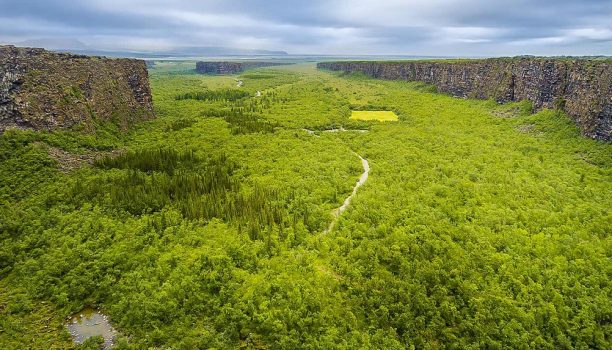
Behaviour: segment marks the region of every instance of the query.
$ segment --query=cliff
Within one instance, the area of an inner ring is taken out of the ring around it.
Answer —
[[[77,125],[90,126],[93,120],[114,122],[124,129],[134,122],[154,118],[151,94],[145,61],[130,59],[114,59],[57,53],[35,48],[19,48],[12,46],[0,46],[0,133],[8,128],[47,130],[71,127]]]
[[[561,108],[575,121],[584,135],[601,140],[612,140],[612,60],[560,59],[532,58],[516,57],[518,58],[498,58],[477,60],[376,62],[322,62],[317,64],[318,68],[336,71],[359,72],[375,78],[414,81],[421,81],[436,86],[439,92],[447,93],[457,97],[486,99],[491,98],[499,102],[530,100],[536,110],[543,108]]]
[[[212,62],[200,61],[196,63],[196,71],[203,74],[236,74],[248,69],[263,67],[282,65],[284,65],[287,63],[275,62],[236,62],[222,61]]]

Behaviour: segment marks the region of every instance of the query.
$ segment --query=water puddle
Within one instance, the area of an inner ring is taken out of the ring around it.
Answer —
[[[66,325],[76,344],[80,344],[89,338],[95,336],[102,336],[104,339],[104,345],[103,349],[110,349],[114,344],[115,337],[117,333],[108,320],[107,316],[92,308],[86,308],[71,317]]]

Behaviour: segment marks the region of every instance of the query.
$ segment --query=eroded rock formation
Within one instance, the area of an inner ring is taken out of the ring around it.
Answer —
[[[287,63],[275,62],[238,62],[220,61],[214,62],[200,61],[196,63],[196,71],[203,74],[236,74],[248,69],[263,67],[282,65]]]
[[[360,72],[375,78],[399,80],[420,81],[436,86],[439,92],[448,93],[457,97],[492,98],[499,102],[530,100],[535,109],[548,108],[561,108],[574,119],[584,135],[601,140],[612,140],[612,60],[562,59],[532,58],[517,57],[515,58],[499,58],[476,60],[451,61],[351,62],[321,62],[316,67],[335,71]]]
[[[145,62],[141,60],[127,59],[115,59],[56,53],[36,48],[20,48],[12,46],[0,46],[0,132],[8,128],[47,130],[71,127],[77,125],[90,126],[92,121],[107,121],[115,123],[124,128],[137,121],[149,119],[154,117],[151,94]]]

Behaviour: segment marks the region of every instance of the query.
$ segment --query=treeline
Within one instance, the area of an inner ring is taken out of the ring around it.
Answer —
[[[93,198],[109,194],[112,203],[117,207],[136,215],[160,210],[167,205],[189,198],[205,195],[212,195],[221,198],[229,191],[237,191],[239,187],[237,180],[233,179],[233,174],[238,166],[224,155],[209,159],[202,159],[196,156],[193,150],[181,152],[169,148],[135,150],[117,157],[106,157],[96,162],[96,166],[105,169],[115,168],[125,170],[118,174],[96,178],[89,190],[78,182],[73,190],[76,193],[88,193]]]
[[[254,108],[249,108],[247,112],[244,107],[232,107],[228,109],[212,109],[201,113],[202,116],[207,117],[219,117],[224,119],[229,124],[232,135],[258,133],[273,133],[278,124],[266,120],[257,113],[249,112]]]
[[[243,108],[247,111],[256,112],[261,112],[266,109],[270,109],[273,104],[284,103],[288,102],[290,100],[285,97],[279,97],[275,91],[269,91],[262,94],[256,98],[250,99],[244,99],[236,101],[232,106],[237,107]]]
[[[233,134],[267,133],[273,133],[275,129],[278,125],[274,123],[262,119],[258,115],[252,114],[236,114],[225,117],[225,119],[230,125],[232,135]]]
[[[309,212],[306,205],[295,205],[296,200],[295,193],[283,199],[278,190],[255,185],[249,188],[242,188],[240,179],[235,176],[238,166],[225,155],[204,159],[196,156],[193,150],[180,152],[169,148],[134,150],[116,157],[107,157],[95,162],[95,166],[104,169],[122,169],[121,173],[112,173],[98,177],[89,183],[76,182],[69,197],[78,198],[82,201],[95,201],[133,215],[149,214],[160,211],[170,205],[180,211],[184,218],[191,220],[209,220],[216,218],[238,225],[240,230],[246,229],[251,239],[262,239],[273,230],[279,231],[281,235],[286,227],[295,227],[299,222],[314,227],[318,225],[310,221]],[[294,210],[288,209],[291,202]]]
[[[271,79],[275,77],[273,74],[255,73],[245,73],[247,74],[243,74],[239,77],[246,79],[260,80],[261,79]]]
[[[190,99],[212,101],[220,101],[227,102],[227,108],[213,108],[200,112],[200,116],[205,117],[214,117],[223,118],[228,124],[233,135],[257,133],[272,133],[279,126],[278,123],[271,122],[262,117],[261,113],[266,109],[269,109],[274,103],[283,102],[283,99],[279,98],[275,92],[270,92],[252,99],[246,99],[250,94],[244,91],[233,89],[223,89],[221,90],[194,92],[190,92],[177,95],[175,100]],[[180,119],[173,122],[168,128],[175,131],[193,125],[194,119]]]
[[[231,102],[239,100],[249,96],[250,94],[246,91],[234,89],[221,89],[219,90],[209,90],[194,92],[188,92],[176,95],[174,100],[185,100],[192,99],[190,100],[213,101],[227,101]]]
[[[148,173],[155,172],[164,172],[172,175],[177,167],[180,165],[184,167],[188,166],[191,168],[201,161],[196,158],[194,151],[179,152],[171,148],[157,148],[149,149],[147,148],[129,152],[116,156],[107,156],[95,161],[94,165],[103,169],[113,169],[111,168],[137,170]]]
[[[359,111],[391,111],[394,110],[384,105],[368,104],[350,104],[349,107],[350,110]]]

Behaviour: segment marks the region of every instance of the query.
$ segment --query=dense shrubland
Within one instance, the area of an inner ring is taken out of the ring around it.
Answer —
[[[249,93],[244,91],[233,89],[226,89],[222,90],[209,90],[193,92],[189,92],[183,93],[176,95],[175,100],[187,100],[189,99],[203,101],[224,101],[233,102],[244,98],[249,96]]]
[[[72,343],[62,324],[65,317],[87,305],[100,306],[123,336],[117,348],[350,348],[610,348],[612,330],[611,269],[612,146],[583,138],[565,115],[553,110],[530,115],[528,104],[498,105],[490,101],[460,100],[432,93],[419,84],[370,80],[356,75],[338,76],[301,66],[258,70],[241,75],[244,86],[237,88],[233,77],[193,75],[186,64],[161,62],[150,72],[158,120],[145,123],[125,135],[104,124],[94,134],[9,131],[0,138],[0,348],[70,348]],[[71,172],[61,172],[47,151],[52,146],[76,154],[117,150],[99,157],[93,164]],[[331,233],[322,234],[331,219],[331,211],[343,202],[363,169],[353,150],[370,161],[371,175]],[[350,111],[362,105],[397,111],[400,122],[382,123],[349,120]],[[342,126],[346,129],[369,129],[369,133],[307,133],[300,129],[323,130]],[[176,99],[182,94],[208,90],[220,98]],[[83,347],[96,348],[95,338]]]

